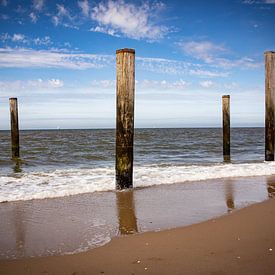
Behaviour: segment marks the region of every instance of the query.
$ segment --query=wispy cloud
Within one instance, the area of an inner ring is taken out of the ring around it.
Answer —
[[[62,4],[56,4],[57,12],[53,17],[52,15],[52,23],[56,26],[61,25],[68,28],[78,29],[78,27],[74,25],[75,16],[72,16],[69,10]]]
[[[275,0],[245,0],[241,3],[250,5],[255,4],[275,4]]]
[[[19,41],[25,43],[26,43],[26,40],[24,35],[22,34],[14,34],[11,38],[12,41],[14,42],[18,42]]]
[[[46,45],[48,46],[52,44],[52,42],[49,36],[32,38],[26,36],[26,35],[18,33],[16,33],[12,35],[7,33],[4,33],[0,35],[0,42],[4,44],[6,43],[12,42],[17,45],[23,44],[32,45]]]
[[[151,5],[149,3],[145,3],[139,6],[131,3],[127,3],[122,0],[115,1],[109,0],[110,1],[101,2],[96,6],[92,10],[91,14],[91,18],[99,24],[91,29],[91,31],[107,33],[111,35],[122,35],[130,38],[137,39],[144,39],[155,40],[163,38],[169,31],[167,27],[159,24],[158,22],[154,22],[160,10],[164,8],[164,4],[160,3],[156,3]]]
[[[80,8],[82,13],[87,17],[89,16],[90,8],[88,0],[83,0],[85,1],[79,1],[77,2],[79,7]]]
[[[186,42],[181,42],[177,44],[183,52],[185,54],[212,66],[214,67],[218,67],[226,69],[231,69],[236,67],[247,68],[257,68],[262,66],[262,63],[256,61],[252,58],[244,57],[237,59],[225,58],[224,55],[229,52],[223,45],[218,45],[213,43],[209,41],[190,41]]]
[[[199,83],[201,87],[206,88],[211,88],[215,85],[213,81],[209,80],[204,80],[206,81],[202,81]]]
[[[25,91],[33,93],[33,91],[40,91],[56,89],[61,88],[65,85],[64,84],[63,80],[59,79],[45,79],[37,78],[39,79],[34,79],[22,81],[23,80],[7,81],[0,81],[0,90],[2,93],[5,92],[11,93],[20,92],[25,92]]]
[[[177,44],[180,46],[184,53],[185,53],[196,58],[196,59],[200,59],[207,63],[212,63],[217,55],[227,50],[222,46],[218,45],[208,41],[199,41],[201,42],[194,41],[190,41],[188,42],[181,42]]]
[[[166,90],[175,91],[179,91],[186,90],[186,88],[191,84],[186,81],[182,79],[175,81],[174,82],[165,80],[145,80],[147,79],[141,81],[137,81],[137,87],[138,89],[148,91],[148,90],[163,91],[168,91]]]
[[[35,0],[31,1],[33,2],[33,8],[36,10],[40,12],[43,8],[44,6],[44,0]]]
[[[147,71],[164,74],[176,75],[180,76],[181,75],[188,75],[202,77],[226,77],[230,74],[227,72],[212,70],[204,68],[201,64],[191,63],[183,61],[167,59],[159,58],[149,58],[137,57],[137,68]]]
[[[102,55],[85,54],[73,53],[66,53],[55,51],[40,51],[28,49],[20,49],[0,48],[0,68],[60,68],[82,70],[80,69],[100,68],[104,67],[110,63],[110,62],[114,62],[114,57],[110,58],[110,56]]]
[[[37,15],[33,12],[32,11],[29,15],[29,17],[30,17],[32,22],[35,23],[36,23],[38,19]]]
[[[92,54],[72,52],[67,52],[55,50],[37,50],[21,48],[0,48],[0,68],[57,68],[61,68],[77,70],[92,69],[98,69],[111,66],[115,68],[115,55],[108,55]],[[184,75],[188,75],[202,77],[224,77],[228,76],[228,72],[203,69],[202,65],[190,63],[182,61],[158,58],[152,58],[136,57],[136,65],[138,70],[151,72],[159,74],[167,74],[180,76]],[[38,44],[48,42],[46,37],[44,40],[38,39],[34,41]]]

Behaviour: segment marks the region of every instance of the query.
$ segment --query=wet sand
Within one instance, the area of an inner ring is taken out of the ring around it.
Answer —
[[[171,274],[275,274],[275,201],[274,197],[275,185],[275,177],[255,177],[249,178],[223,179],[153,187],[124,192],[106,192],[52,199],[5,203],[0,205],[0,274]],[[257,204],[238,210],[241,208],[254,203]],[[148,232],[140,234],[133,233]]]
[[[0,274],[129,274],[275,274],[275,199],[273,198],[262,203],[256,204],[219,218],[186,227],[156,232],[151,232],[116,238],[106,245],[86,252],[73,255],[58,256],[0,261]]]

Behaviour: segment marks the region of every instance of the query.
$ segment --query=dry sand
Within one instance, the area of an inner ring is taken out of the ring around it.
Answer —
[[[83,253],[72,255],[22,259],[18,260],[0,260],[0,274],[82,274],[275,274],[275,199],[271,198],[265,202],[256,204],[216,219],[185,227],[157,232],[151,232],[116,238],[106,245]]]

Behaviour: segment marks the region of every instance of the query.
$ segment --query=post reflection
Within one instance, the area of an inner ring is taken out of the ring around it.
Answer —
[[[227,208],[227,211],[230,212],[235,209],[234,196],[234,190],[233,181],[231,180],[227,180],[225,183],[225,196]]]
[[[267,182],[266,180],[268,195],[270,197],[274,197],[275,195],[275,178],[273,177],[267,177]]]
[[[125,235],[132,234],[136,232],[138,232],[137,223],[135,212],[134,197],[134,191],[132,190],[129,190],[125,191],[120,191],[116,192],[117,214],[118,215],[119,227],[120,234]]]
[[[15,212],[14,216],[15,232],[15,236],[16,254],[16,258],[20,258],[24,256],[24,252],[25,248],[24,249],[25,243],[25,230],[23,220],[23,216],[22,209],[18,205],[14,208]]]

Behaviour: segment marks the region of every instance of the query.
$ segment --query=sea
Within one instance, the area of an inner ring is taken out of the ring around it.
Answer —
[[[10,131],[0,131],[0,203],[0,260],[71,254],[87,251],[107,243],[113,238],[118,236],[150,231],[155,231],[184,226],[216,218],[251,204],[261,202],[275,195],[275,163],[264,161],[264,128],[231,128],[231,162],[224,162],[222,152],[222,132],[220,128],[180,129],[135,129],[134,156],[134,189],[125,191],[115,191],[115,129],[69,130],[32,130],[20,132],[21,159],[16,161],[11,160]]]
[[[0,202],[50,198],[102,191],[115,190],[115,129],[88,129],[86,130],[24,130],[20,132],[20,160],[16,161],[11,160],[10,131],[0,131]],[[231,128],[231,163],[223,163],[222,144],[222,130],[218,128],[155,128],[153,129],[135,129],[134,148],[134,187],[146,187],[154,185],[163,185],[221,178],[257,176],[275,174],[275,166],[273,162],[264,162],[264,128]]]

